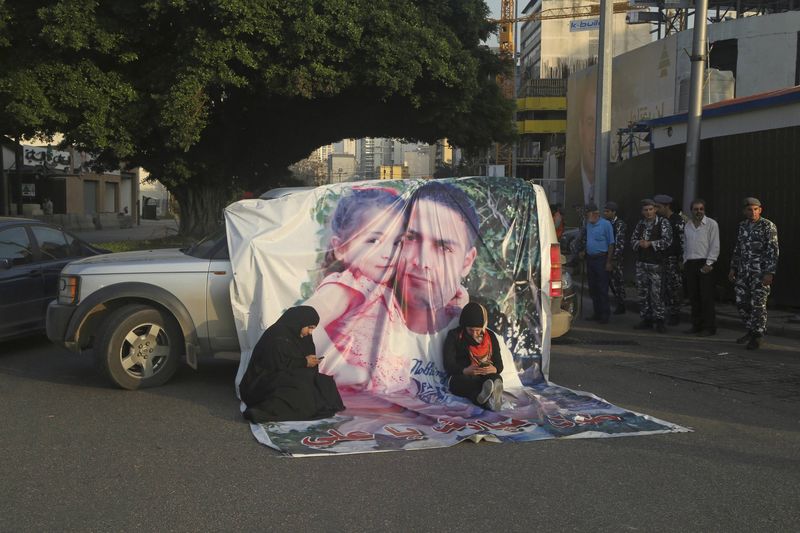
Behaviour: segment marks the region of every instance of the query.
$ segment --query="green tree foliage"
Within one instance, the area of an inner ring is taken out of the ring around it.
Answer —
[[[512,104],[500,96],[494,77],[507,66],[481,42],[495,29],[486,19],[489,11],[482,0],[148,0],[28,0],[24,2],[0,0],[0,59],[11,68],[0,74],[0,98],[8,123],[23,133],[62,131],[66,142],[102,154],[101,161],[144,167],[169,188],[180,204],[182,233],[202,233],[213,225],[236,190],[263,190],[286,183],[287,167],[321,145],[349,137],[381,136],[432,141],[445,137],[458,146],[475,148],[512,139]]]

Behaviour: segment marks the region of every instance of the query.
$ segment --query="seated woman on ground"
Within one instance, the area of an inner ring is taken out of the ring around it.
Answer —
[[[445,370],[449,375],[449,389],[452,394],[467,398],[475,404],[490,410],[497,411],[502,408],[503,382],[500,375],[503,369],[499,343],[495,334],[487,328],[488,318],[486,308],[475,302],[470,302],[463,309],[460,316],[459,327],[452,329],[448,334],[444,344],[443,361]]]
[[[265,331],[254,348],[246,371],[239,385],[240,397],[247,407],[243,414],[246,419],[253,422],[311,420],[330,417],[345,408],[332,377],[319,373],[318,366],[319,362],[311,334],[319,322],[319,316],[313,307],[306,306],[290,307],[272,326]]]

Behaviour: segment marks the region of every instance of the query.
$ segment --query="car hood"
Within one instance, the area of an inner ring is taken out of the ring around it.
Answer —
[[[63,274],[87,275],[98,274],[109,274],[118,275],[128,273],[159,273],[198,272],[207,271],[210,260],[189,256],[177,249],[159,249],[155,250],[124,252],[106,254],[84,258],[71,263],[63,270]]]

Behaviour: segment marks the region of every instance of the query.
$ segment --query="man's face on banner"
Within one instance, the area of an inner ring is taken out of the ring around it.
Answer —
[[[595,128],[596,114],[596,91],[593,86],[595,82],[590,78],[584,82],[586,85],[583,92],[582,110],[580,115],[579,132],[581,147],[581,165],[591,183],[594,183],[595,167],[595,142],[596,132]]]
[[[404,306],[411,308],[436,310],[444,308],[455,296],[463,277],[468,274],[477,255],[476,248],[470,243],[468,227],[460,214],[453,209],[428,199],[420,199],[412,207],[397,269],[397,280],[400,299]]]

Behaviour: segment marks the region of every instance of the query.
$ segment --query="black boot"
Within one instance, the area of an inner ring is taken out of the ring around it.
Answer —
[[[750,350],[754,350],[759,348],[761,344],[761,336],[757,334],[753,334],[750,338],[746,346],[746,349]]]
[[[651,320],[643,319],[640,323],[632,327],[635,329],[640,330],[645,330],[652,329],[652,324]]]
[[[739,338],[736,339],[736,343],[739,344],[743,344],[748,343],[748,342],[751,338],[753,336],[752,333],[748,331],[747,333]]]

